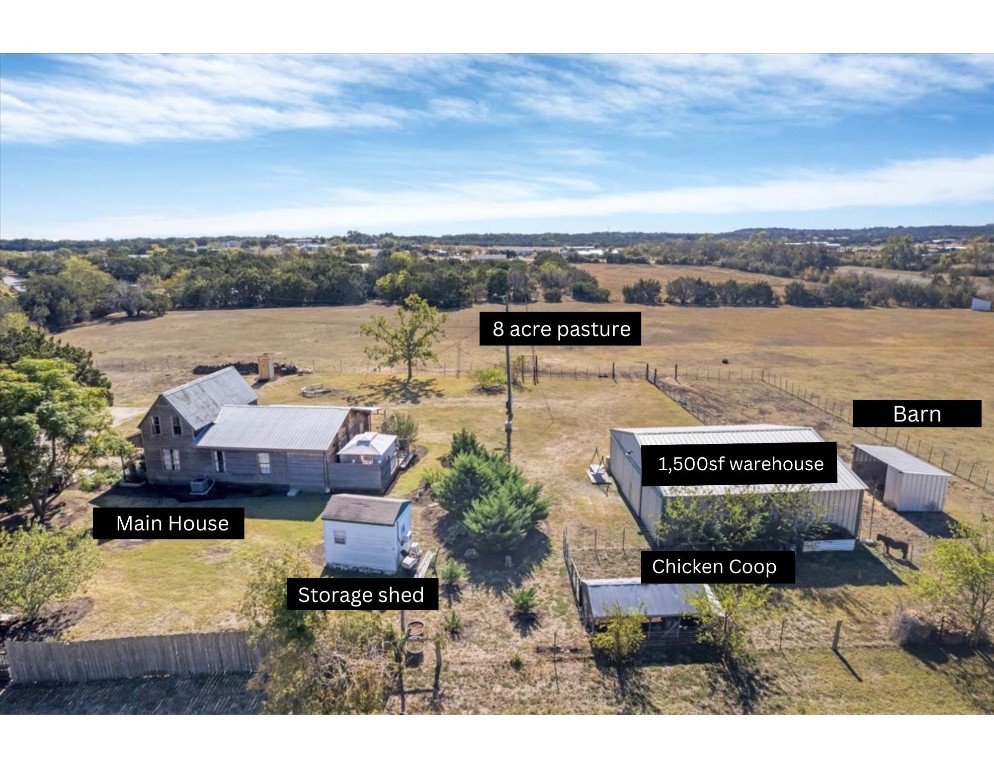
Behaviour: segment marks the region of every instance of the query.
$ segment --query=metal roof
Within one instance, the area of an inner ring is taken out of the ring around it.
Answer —
[[[636,464],[641,470],[641,453],[635,450],[643,445],[695,445],[790,442],[815,442],[824,441],[815,430],[809,427],[759,424],[761,425],[731,425],[688,427],[634,428],[615,428],[610,431],[619,438],[619,442],[627,442],[632,446],[631,455]],[[674,486],[658,486],[663,497],[754,492],[763,493],[773,491],[780,487],[774,484],[756,484],[752,485],[704,485],[680,487]],[[837,481],[833,483],[820,483],[804,484],[814,491],[867,490],[868,486],[837,456]]]
[[[196,431],[213,422],[224,405],[247,405],[257,400],[257,394],[245,381],[233,366],[218,371],[165,391],[161,395]]]
[[[338,431],[345,421],[351,409],[347,407],[277,405],[256,406],[236,405],[225,405],[220,410],[213,425],[197,440],[196,446],[202,448],[223,449],[325,451],[329,449]]]
[[[333,495],[326,505],[320,517],[324,520],[328,520],[388,526],[393,526],[405,505],[411,503],[405,499],[374,497],[345,493]]]
[[[366,432],[357,435],[342,449],[338,453],[342,455],[362,455],[383,456],[397,440],[397,436],[371,432]]]
[[[901,472],[907,474],[918,474],[950,477],[950,474],[927,462],[896,447],[866,444],[854,444],[853,449],[857,448]]]
[[[686,592],[698,593],[706,588],[701,584],[643,584],[639,578],[618,578],[582,580],[582,584],[586,589],[590,604],[588,608],[591,618],[598,619],[608,618],[612,606],[619,605],[623,611],[630,612],[644,611],[648,617],[673,617],[696,614],[696,610],[686,602]]]

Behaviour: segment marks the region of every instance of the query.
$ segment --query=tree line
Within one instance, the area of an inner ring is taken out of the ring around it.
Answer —
[[[512,302],[561,301],[566,297],[585,302],[608,302],[609,290],[600,287],[596,279],[556,253],[541,253],[532,261],[434,258],[404,251],[382,252],[372,257],[362,255],[354,244],[332,251],[304,252],[296,250],[287,255],[261,254],[237,250],[212,252],[154,247],[143,258],[111,251],[81,256],[67,250],[31,254],[4,253],[0,265],[27,277],[18,303],[31,320],[54,331],[121,311],[134,319],[144,314],[162,315],[170,309],[208,309],[360,304],[372,299],[398,304],[414,293],[436,308],[455,309],[510,296]]]

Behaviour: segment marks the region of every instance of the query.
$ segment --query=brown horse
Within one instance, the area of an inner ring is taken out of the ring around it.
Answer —
[[[882,542],[886,549],[886,553],[890,556],[890,549],[893,548],[901,552],[902,559],[907,560],[909,546],[907,542],[900,541],[883,534],[877,534],[876,540]]]

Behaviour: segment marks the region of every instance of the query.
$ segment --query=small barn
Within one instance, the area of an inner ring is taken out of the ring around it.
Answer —
[[[884,502],[899,512],[943,511],[948,482],[950,474],[903,450],[893,446],[854,444],[852,468]]]
[[[385,498],[343,493],[333,495],[321,514],[324,536],[325,562],[331,567],[369,569],[393,574],[397,572],[402,561],[416,546],[412,540],[411,503],[408,499]]]
[[[992,311],[992,301],[975,297],[971,301],[971,310],[976,311],[988,312]]]
[[[594,631],[603,626],[617,607],[626,613],[645,613],[644,628],[647,634],[647,640],[664,643],[690,642],[696,639],[697,622],[695,608],[687,602],[688,595],[704,592],[713,600],[709,587],[703,584],[653,584],[643,583],[637,578],[582,579],[580,583],[580,608],[581,617],[588,630]]]
[[[776,486],[771,484],[736,486],[719,484],[682,487],[642,486],[641,446],[646,445],[701,445],[751,443],[809,442],[822,440],[821,436],[809,427],[774,425],[724,425],[718,426],[640,428],[611,428],[609,469],[618,489],[645,530],[653,536],[670,498],[712,494],[766,493],[775,490]],[[863,495],[868,487],[841,459],[837,459],[837,481],[832,483],[815,483],[810,486],[816,502],[821,507],[824,521],[848,530],[854,539],[847,540],[853,545],[859,529]]]

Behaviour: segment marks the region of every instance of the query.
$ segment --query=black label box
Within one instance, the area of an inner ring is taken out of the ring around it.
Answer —
[[[853,423],[854,427],[982,427],[982,400],[854,400],[852,409]]]
[[[244,508],[232,507],[93,507],[92,512],[93,523],[92,534],[94,539],[110,540],[117,539],[245,539]]]
[[[641,486],[749,485],[772,484],[794,485],[837,482],[837,444],[833,442],[812,441],[806,442],[708,444],[646,445],[641,446],[642,471]]]
[[[555,311],[551,312],[480,312],[480,346],[522,345],[547,346],[641,346],[641,312],[570,312]]]
[[[795,584],[795,552],[789,551],[641,551],[641,583],[672,584]]]

